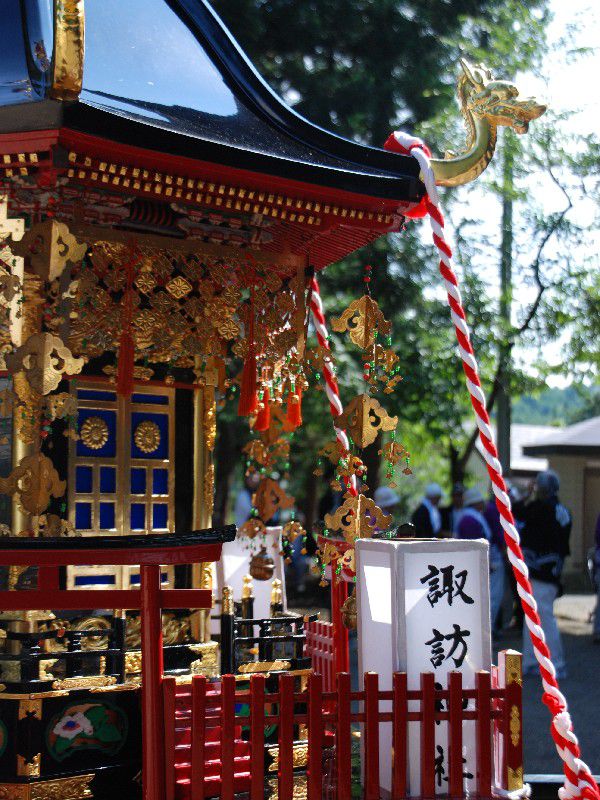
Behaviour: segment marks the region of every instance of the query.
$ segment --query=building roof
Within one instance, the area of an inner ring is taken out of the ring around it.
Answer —
[[[535,474],[548,468],[548,460],[542,457],[526,454],[523,449],[526,442],[534,442],[550,434],[557,429],[549,426],[514,423],[511,426],[511,474],[526,473]],[[476,447],[479,455],[483,458],[481,441],[477,438]],[[494,425],[495,434],[496,429]]]
[[[564,428],[555,428],[551,433],[524,444],[524,452],[526,456],[562,455],[598,456],[600,452],[600,415]]]
[[[235,200],[261,197],[260,204],[240,203],[287,223],[301,217],[311,227],[309,237],[301,232],[271,249],[291,252],[316,238],[313,260],[318,268],[388,231],[400,229],[403,213],[420,200],[424,192],[416,159],[343,139],[305,120],[285,104],[261,78],[206,0],[106,0],[78,5],[86,33],[70,43],[71,51],[81,49],[80,87],[74,60],[73,75],[63,75],[56,53],[60,24],[51,3],[9,1],[4,9],[0,37],[0,149],[7,177],[41,170],[49,153],[55,171],[72,165],[71,183],[91,184],[93,175],[119,193],[125,181],[129,193],[162,201],[175,196],[177,185],[195,190],[177,194],[180,203],[206,203],[205,185],[223,189],[220,194]],[[133,178],[141,173],[148,179],[136,191]],[[101,175],[103,162],[111,174],[108,181]],[[57,98],[57,74],[64,85]]]

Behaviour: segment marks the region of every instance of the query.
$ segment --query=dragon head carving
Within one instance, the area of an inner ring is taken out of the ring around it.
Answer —
[[[466,109],[476,117],[486,119],[491,125],[511,127],[516,133],[522,134],[527,132],[531,121],[540,117],[546,110],[546,106],[538,103],[534,98],[519,98],[519,90],[516,85],[508,81],[494,79],[490,70],[482,64],[472,65],[465,59],[460,60],[463,73],[462,80]]]

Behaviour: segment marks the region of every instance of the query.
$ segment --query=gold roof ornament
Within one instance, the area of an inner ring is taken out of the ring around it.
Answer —
[[[526,133],[530,122],[544,114],[547,107],[539,103],[533,98],[519,98],[519,89],[512,82],[494,79],[490,70],[484,64],[472,65],[465,59],[460,59],[462,70],[457,86],[459,105],[467,130],[466,148],[458,154],[448,150],[444,159],[431,158],[431,164],[438,186],[458,186],[473,181],[485,170],[494,155],[497,138],[497,128],[501,126],[511,127],[518,134]]]
[[[54,7],[54,44],[52,84],[50,90],[50,96],[55,100],[77,100],[82,89],[84,61],[85,39],[85,23],[84,0],[55,0]]]

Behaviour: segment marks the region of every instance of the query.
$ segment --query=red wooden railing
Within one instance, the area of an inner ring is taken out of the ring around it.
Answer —
[[[317,620],[306,624],[306,633],[305,656],[309,657],[314,671],[324,677],[324,691],[329,692],[335,689],[335,652],[334,627],[333,623]]]
[[[202,800],[219,795],[223,800],[232,800],[236,792],[248,792],[251,800],[263,800],[266,782],[269,777],[265,763],[265,726],[277,725],[279,750],[277,774],[278,800],[292,800],[294,784],[294,741],[302,725],[308,729],[308,751],[305,770],[308,800],[322,800],[324,793],[340,800],[350,800],[352,792],[352,729],[359,724],[362,731],[362,779],[364,800],[379,800],[383,793],[380,784],[380,723],[391,723],[392,751],[390,783],[392,798],[406,798],[408,786],[409,723],[420,723],[420,798],[436,797],[436,721],[446,721],[448,733],[448,788],[446,795],[455,800],[467,797],[463,775],[463,722],[473,721],[475,729],[475,791],[469,790],[470,798],[491,799],[494,781],[493,734],[498,738],[498,785],[504,789],[513,788],[509,779],[515,764],[522,765],[521,718],[521,682],[494,688],[490,672],[477,672],[474,688],[464,689],[461,672],[449,673],[446,689],[436,688],[434,673],[422,673],[419,690],[408,690],[406,673],[394,673],[392,690],[380,691],[378,674],[366,673],[363,692],[351,692],[349,673],[337,674],[335,691],[325,690],[323,676],[311,673],[305,690],[298,691],[293,673],[280,675],[277,692],[265,692],[265,675],[252,675],[249,688],[237,691],[235,676],[223,676],[219,685],[208,683],[203,676],[193,676],[190,689],[178,686],[172,676],[163,680],[165,702],[166,800]],[[249,707],[249,717],[235,710],[242,704]],[[241,725],[247,726],[247,740],[241,738]],[[172,768],[178,758],[178,775]]]

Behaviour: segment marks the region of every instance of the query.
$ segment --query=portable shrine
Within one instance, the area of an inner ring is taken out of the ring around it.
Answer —
[[[298,796],[351,798],[352,784],[363,784],[365,797],[523,796],[519,655],[507,654],[497,670],[483,657],[476,678],[451,670],[440,685],[431,671],[390,660],[385,679],[370,671],[357,694],[350,691],[347,625],[369,626],[369,583],[358,574],[357,593],[348,592],[357,574],[355,552],[390,523],[359,485],[365,470],[360,454],[383,429],[389,476],[409,466],[383,403],[400,378],[388,324],[371,294],[367,267],[363,293],[331,324],[363,352],[366,392],[342,405],[317,280],[318,271],[388,232],[400,231],[407,217],[430,215],[467,374],[509,536],[519,545],[495,455],[435,188],[463,183],[480,175],[492,156],[499,124],[521,131],[545,109],[481,67],[463,63],[458,95],[471,129],[465,151],[450,159],[431,159],[421,142],[395,134],[381,150],[342,139],[302,119],[269,90],[205,0],[11,0],[3,5],[0,66],[0,222],[1,390],[0,491],[3,642],[0,653],[0,799],[35,800],[129,797],[138,787],[146,800],[189,800],[246,793],[257,800],[269,789],[283,800]],[[303,533],[290,497],[273,475],[289,463],[289,433],[302,423],[302,395],[323,377],[335,436],[319,456],[332,462],[345,499],[319,542],[323,576],[331,581],[332,623],[286,613],[279,553]],[[246,449],[248,469],[260,473],[252,516],[240,529],[211,527],[218,410],[228,401],[249,419],[254,434]],[[571,798],[598,791],[569,739],[569,726],[558,732]],[[226,566],[241,537],[251,544],[250,574]],[[546,657],[546,693],[559,697]],[[282,511],[289,512],[280,532],[266,527]],[[470,749],[468,784],[463,770],[463,736]],[[317,347],[306,346],[310,321],[316,333]],[[210,610],[218,599],[218,625],[211,629]],[[440,725],[448,757],[440,762]],[[368,542],[388,552],[391,542]],[[261,582],[260,612],[253,600]]]

